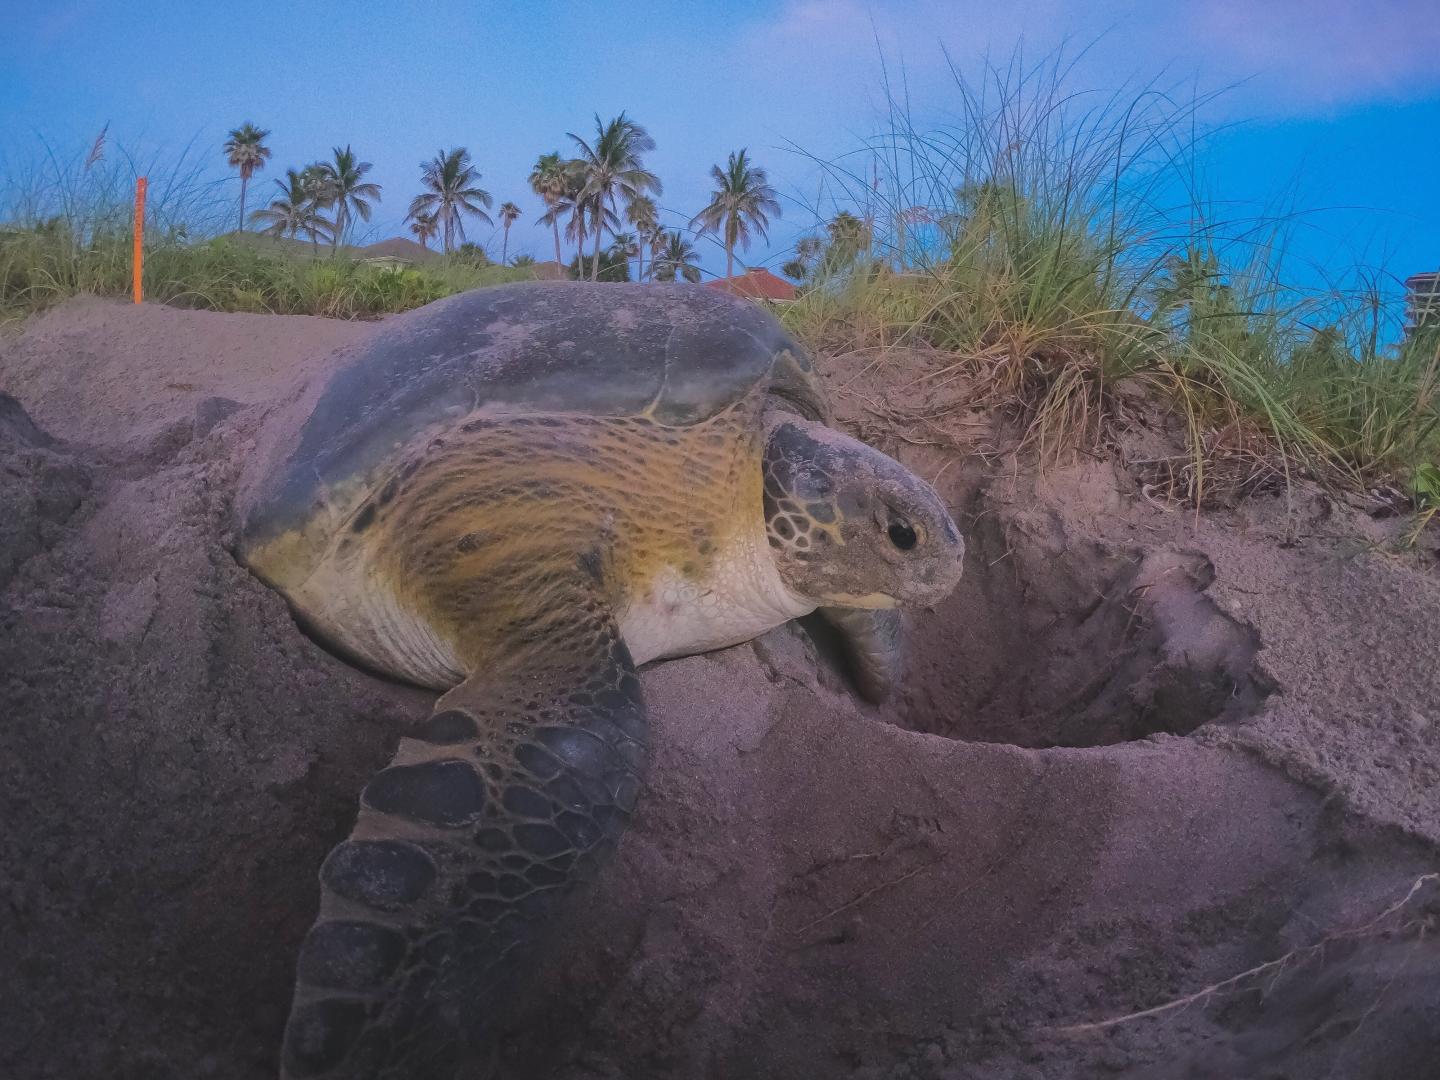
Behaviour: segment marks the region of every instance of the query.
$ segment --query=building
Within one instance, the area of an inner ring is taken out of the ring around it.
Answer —
[[[401,237],[394,237],[366,247],[357,249],[354,256],[368,265],[397,270],[432,261],[441,255],[410,239]]]
[[[706,283],[707,287],[723,290],[737,296],[783,304],[795,302],[797,294],[796,286],[763,268],[750,268],[743,274],[724,279],[716,279]]]
[[[1440,322],[1440,271],[1415,274],[1404,281],[1406,292],[1406,316],[1405,329],[1407,333],[1427,323]]]

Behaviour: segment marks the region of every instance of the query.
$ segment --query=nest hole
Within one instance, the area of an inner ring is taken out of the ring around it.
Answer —
[[[1260,639],[1253,629],[1224,613],[1206,593],[1216,573],[1205,555],[1186,550],[1125,550],[1070,535],[1057,515],[1035,514],[1005,518],[981,511],[969,529],[966,576],[954,595],[933,611],[920,613],[912,622],[909,668],[902,691],[888,708],[891,720],[908,729],[964,740],[1005,743],[1028,747],[1090,747],[1140,740],[1159,733],[1185,736],[1206,723],[1236,721],[1255,713],[1272,688],[1256,668]]]

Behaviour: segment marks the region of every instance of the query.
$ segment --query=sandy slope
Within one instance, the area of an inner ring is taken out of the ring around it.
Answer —
[[[1440,1077],[1440,944],[1416,925],[1440,914],[1440,884],[1424,883],[1403,907],[1369,926],[1423,874],[1440,870],[1440,576],[1424,556],[1397,558],[1374,547],[1376,525],[1310,489],[1222,514],[1161,513],[1115,465],[1093,462],[1037,477],[906,445],[899,452],[945,490],[972,540],[966,581],[952,600],[919,618],[908,692],[882,713],[860,708],[804,631],[784,628],[752,646],[653,667],[644,676],[655,728],[653,785],[617,859],[560,926],[509,1027],[505,1075],[519,1078],[719,1078]],[[0,1075],[19,1077],[271,1077],[297,944],[313,916],[319,859],[348,829],[359,789],[427,698],[353,672],[296,631],[283,605],[230,558],[230,494],[255,445],[267,403],[370,327],[308,319],[194,313],[82,300],[52,312],[0,347],[0,383],[57,442],[0,408],[0,957]],[[1056,1030],[1158,1005],[1295,951],[1295,961],[1203,1003],[1098,1031]]]

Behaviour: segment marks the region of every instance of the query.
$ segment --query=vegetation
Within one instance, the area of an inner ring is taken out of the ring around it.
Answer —
[[[529,177],[529,183],[533,193],[542,200],[547,210],[536,223],[550,226],[553,231],[555,259],[557,263],[563,262],[559,228],[559,219],[562,214],[561,203],[567,198],[570,188],[570,164],[563,160],[557,151],[540,155]]]
[[[324,219],[314,195],[315,188],[301,172],[289,168],[285,181],[274,181],[280,193],[267,207],[252,213],[250,222],[264,226],[260,231],[269,236],[296,238],[303,236],[315,244],[321,239],[329,239],[330,223]]]
[[[570,137],[580,151],[575,170],[583,184],[573,198],[577,208],[584,208],[594,232],[595,249],[592,262],[591,281],[598,278],[601,246],[605,229],[617,230],[619,222],[616,205],[617,194],[631,200],[645,193],[661,194],[663,189],[659,178],[644,168],[641,155],[654,148],[655,142],[643,128],[623,114],[604,124],[595,116],[596,132],[593,145],[571,132]],[[577,216],[583,236],[583,214]]]
[[[428,241],[436,236],[439,228],[435,215],[428,213],[421,213],[410,218],[410,230],[422,247],[428,249]]]
[[[661,232],[653,266],[654,281],[673,282],[679,277],[691,283],[700,282],[701,270],[698,264],[698,256],[692,244],[679,231]]]
[[[1190,447],[1180,459],[1142,462],[1165,494],[1195,505],[1304,471],[1329,483],[1358,484],[1393,475],[1413,489],[1440,457],[1440,333],[1397,334],[1374,273],[1317,292],[1289,284],[1288,232],[1301,218],[1218,219],[1194,193],[1194,109],[1148,89],[1097,103],[1063,89],[1059,62],[1048,73],[991,71],[980,89],[956,79],[962,123],[939,131],[919,131],[897,107],[890,130],[867,145],[863,170],[826,164],[843,206],[819,236],[804,239],[783,269],[803,282],[801,298],[782,313],[795,332],[825,351],[863,354],[877,370],[903,361],[925,404],[908,419],[928,428],[973,407],[1000,410],[1019,419],[1027,444],[1047,458],[1106,442],[1139,398],[1175,418]]]
[[[239,228],[243,229],[246,220],[245,209],[248,184],[255,171],[262,168],[271,155],[271,149],[263,144],[270,133],[248,122],[229,132],[224,148],[229,166],[239,171],[241,186],[239,213]]]
[[[796,333],[820,351],[863,355],[866,366],[910,379],[921,408],[894,417],[932,430],[950,414],[981,407],[1016,418],[1027,443],[1045,459],[1105,442],[1139,410],[1176,424],[1189,443],[1185,456],[1132,464],[1154,471],[1159,490],[1191,503],[1303,470],[1328,482],[1358,485],[1392,479],[1406,488],[1425,521],[1440,513],[1440,327],[1401,334],[1381,274],[1361,271],[1324,289],[1298,289],[1290,282],[1287,237],[1301,217],[1220,218],[1194,192],[1195,102],[1182,105],[1149,88],[1100,100],[1061,89],[1063,64],[990,72],[982,88],[957,78],[958,123],[922,132],[902,108],[892,108],[890,129],[838,162],[822,162],[833,202],[780,268],[802,285],[800,299],[779,312]],[[262,233],[217,238],[235,207],[195,166],[181,162],[167,179],[156,165],[106,160],[104,131],[88,155],[14,183],[0,203],[0,317],[31,311],[77,291],[119,295],[128,291],[133,176],[151,174],[145,290],[156,301],[220,309],[358,317],[406,309],[464,288],[532,276],[533,257],[508,255],[509,232],[524,210],[514,201],[500,204],[501,265],[465,237],[466,220],[488,223],[492,198],[463,146],[426,161],[405,222],[422,247],[439,236],[444,255],[398,271],[364,263],[345,242],[382,194],[349,146],[277,180],[270,204],[244,217],[249,180],[269,159],[268,132],[247,123],[229,132],[223,152],[241,179],[241,215]],[[699,282],[702,272],[691,234],[661,226],[660,179],[644,165],[656,142],[625,113],[572,140],[577,156],[542,153],[527,178],[560,264],[568,240],[571,277],[610,281],[651,280]],[[781,207],[764,171],[742,148],[711,169],[714,193],[689,226],[721,240],[730,277],[736,249],[765,238]]]
[[[431,214],[442,229],[444,252],[451,252],[456,239],[465,241],[463,216],[468,215],[490,224],[491,220],[484,210],[494,204],[490,193],[476,186],[481,174],[471,165],[468,150],[460,146],[448,152],[441,151],[432,159],[421,164],[423,193],[411,202],[408,218]]]
[[[712,166],[711,175],[717,185],[711,201],[691,222],[692,229],[698,226],[700,233],[711,232],[722,237],[726,255],[726,278],[733,276],[733,257],[736,244],[748,250],[753,232],[766,239],[770,216],[780,217],[781,211],[774,189],[769,186],[766,170],[754,166],[748,158],[746,149],[730,153],[726,167]]]
[[[817,237],[809,236],[798,239],[794,249],[794,257],[783,264],[781,270],[785,275],[797,280],[803,280],[813,274],[823,249],[822,241]]]
[[[332,246],[337,246],[346,239],[354,215],[367,222],[371,215],[371,200],[380,201],[380,187],[362,178],[372,167],[370,163],[359,161],[348,144],[344,149],[334,147],[332,160],[316,165],[316,197],[320,207],[333,209],[334,216],[331,228]]]
[[[626,220],[635,228],[638,242],[636,252],[638,261],[637,272],[637,280],[646,281],[644,260],[647,249],[652,248],[659,231],[658,212],[654,200],[646,195],[638,194],[628,200],[626,211]]]
[[[502,263],[506,263],[508,259],[508,239],[511,226],[521,215],[521,209],[513,202],[507,201],[501,205],[498,212],[503,229],[504,237],[502,244]]]
[[[531,278],[530,270],[477,265],[457,257],[415,267],[397,269],[375,266],[348,258],[308,258],[281,247],[265,249],[236,237],[222,237],[202,242],[164,242],[146,246],[145,285],[147,299],[192,308],[282,314],[305,314],[341,318],[362,318],[411,309],[466,289]],[[77,293],[125,296],[130,282],[131,240],[118,229],[79,243],[62,227],[0,233],[0,316],[34,311]],[[297,244],[303,254],[309,245]]]
[[[594,258],[578,254],[568,267],[568,276],[573,280],[597,280],[603,282],[625,282],[631,280],[629,261],[632,256],[632,249],[621,239],[600,251],[597,272]]]

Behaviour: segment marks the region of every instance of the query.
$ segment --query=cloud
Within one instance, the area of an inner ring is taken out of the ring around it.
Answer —
[[[902,68],[915,100],[942,96],[949,74],[945,51],[968,76],[986,55],[1004,63],[1016,47],[1035,60],[1060,48],[1085,55],[1072,74],[1078,85],[1109,88],[1128,80],[1147,81],[1164,71],[1177,78],[1193,77],[1200,91],[1237,84],[1230,109],[1269,117],[1302,115],[1349,105],[1412,100],[1440,90],[1440,0],[1207,0],[1160,6],[1138,0],[1022,0],[1013,4],[976,0],[792,0],[768,19],[749,25],[738,44],[758,68],[768,68],[799,98],[825,97],[841,111],[879,96],[880,58],[883,54],[893,82]]]
[[[1435,0],[1276,0],[1258,4],[1247,0],[1211,0],[1184,13],[1181,40],[1191,40],[1192,60],[1211,58],[1215,75],[1251,79],[1275,111],[1287,112],[1370,102],[1413,99],[1440,88],[1440,15]]]

